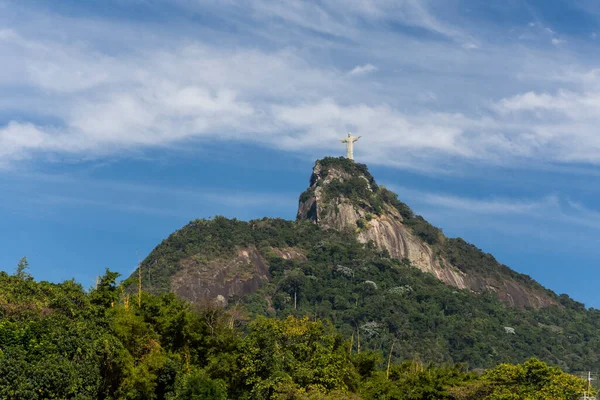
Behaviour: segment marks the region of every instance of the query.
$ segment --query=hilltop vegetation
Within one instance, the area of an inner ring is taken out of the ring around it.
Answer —
[[[258,317],[248,320],[248,315],[241,306],[225,310],[209,305],[195,306],[177,299],[172,293],[156,296],[144,292],[140,304],[116,282],[118,274],[107,271],[95,289],[87,293],[77,282],[69,281],[58,284],[36,281],[27,274],[25,259],[13,276],[0,272],[0,399],[171,399],[254,399],[258,400],[377,399],[417,400],[436,399],[473,400],[478,399],[577,399],[584,390],[583,381],[532,358],[521,365],[503,364],[480,375],[470,372],[460,365],[436,365],[410,361],[388,365],[381,351],[358,350],[328,323],[314,318],[289,316],[282,319]]]

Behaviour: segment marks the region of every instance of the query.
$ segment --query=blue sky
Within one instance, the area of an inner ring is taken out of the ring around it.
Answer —
[[[345,154],[339,140],[348,130],[363,137],[354,150],[357,161],[367,163],[378,181],[396,191],[403,200],[450,236],[462,236],[518,271],[528,274],[558,293],[565,292],[589,306],[600,307],[598,264],[600,253],[600,167],[600,3],[578,0],[497,1],[449,0],[313,1],[115,0],[0,0],[0,269],[12,271],[22,256],[28,256],[35,278],[56,281],[74,278],[89,287],[106,266],[127,275],[136,267],[138,249],[143,258],[170,233],[191,220],[218,214],[247,220],[266,216],[295,217],[298,195],[307,185],[314,159]]]

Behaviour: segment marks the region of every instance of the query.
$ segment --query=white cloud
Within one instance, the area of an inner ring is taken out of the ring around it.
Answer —
[[[358,84],[341,76],[333,69],[312,67],[306,60],[287,50],[271,52],[239,49],[230,50],[213,48],[197,43],[167,50],[161,49],[123,56],[119,59],[98,53],[83,46],[76,47],[48,41],[43,42],[10,34],[12,47],[6,50],[8,58],[18,72],[5,75],[4,80],[30,85],[46,92],[50,100],[41,107],[63,122],[58,126],[11,122],[0,131],[4,146],[0,155],[5,162],[51,153],[96,155],[149,146],[159,146],[197,137],[232,138],[252,141],[287,150],[329,148],[337,144],[337,136],[350,125],[371,136],[376,150],[387,147],[383,141],[408,133],[401,147],[418,148],[425,146],[455,153],[466,152],[453,142],[460,129],[455,124],[479,124],[461,116],[428,113],[421,117],[408,117],[385,104],[360,104],[341,106],[334,98],[324,99],[323,92],[364,93]],[[371,63],[354,68],[350,75],[365,74],[377,69]]]
[[[25,158],[34,150],[49,150],[49,143],[50,136],[39,129],[31,123],[23,123],[11,122],[6,126],[0,129],[0,165],[7,162],[8,159],[20,159]]]
[[[480,197],[476,198],[456,195],[445,193],[424,191],[392,185],[385,185],[390,189],[398,193],[400,198],[412,204],[416,204],[425,205],[432,209],[443,209],[468,214],[497,215],[526,215],[532,217],[536,216],[541,217],[546,216],[551,213],[557,214],[562,206],[559,198],[555,195],[549,195],[539,198],[528,198],[528,199],[504,197]]]
[[[68,40],[73,34],[43,36],[13,27],[0,31],[0,53],[4,64],[0,72],[0,88],[6,93],[0,100],[2,114],[20,116],[0,122],[0,164],[51,155],[83,157],[94,157],[157,146],[169,146],[199,138],[218,140],[242,140],[284,150],[317,154],[342,154],[338,136],[349,130],[363,136],[355,152],[364,161],[423,170],[452,171],[460,162],[494,164],[573,162],[600,163],[600,141],[594,131],[600,122],[600,73],[578,59],[561,60],[554,52],[484,44],[485,51],[470,52],[466,48],[472,36],[435,17],[423,2],[406,0],[398,4],[352,2],[339,10],[330,3],[321,3],[313,10],[298,2],[283,2],[270,9],[262,0],[225,7],[230,13],[251,9],[257,21],[276,24],[277,33],[284,28],[275,21],[285,20],[293,26],[349,38],[359,46],[348,46],[348,42],[325,42],[312,32],[293,32],[295,39],[318,38],[313,47],[279,46],[271,34],[261,38],[269,44],[261,47],[234,40],[217,30],[212,37],[225,36],[227,45],[209,45],[207,40],[187,36],[158,44],[151,42],[128,46],[129,51],[107,52],[82,33],[78,41]],[[449,50],[448,41],[419,39],[396,32],[374,31],[372,36],[360,36],[357,19],[372,22],[394,17],[407,24],[412,16],[418,25],[460,43]],[[346,72],[334,62],[319,57],[323,50],[347,53],[353,60],[374,60]],[[143,27],[130,28],[142,37],[152,34]],[[383,77],[372,73],[377,65],[389,72]],[[532,90],[531,85],[547,85],[548,91]],[[186,2],[188,7],[199,7],[200,2]],[[94,30],[102,31],[102,23],[96,23]],[[391,44],[398,48],[390,53]]]
[[[596,114],[600,109],[600,92],[586,92],[584,93],[560,90],[556,94],[529,92],[503,99],[495,106],[496,110],[502,113],[510,112],[529,111],[547,111],[558,112],[574,118],[596,118]]]
[[[545,198],[536,200],[494,199],[476,199],[454,196],[435,194],[426,194],[423,199],[424,202],[430,205],[453,209],[461,210],[466,212],[478,214],[526,214],[530,215],[544,209],[552,208],[556,209],[559,205],[557,196],[549,196]]]
[[[216,2],[177,0],[178,4],[189,10],[203,9],[208,5],[215,7],[222,13],[230,13],[241,10],[250,10],[254,17],[262,21],[275,22],[279,20],[285,22],[287,28],[291,29],[296,27],[340,37],[359,40],[362,33],[356,26],[359,21],[380,22],[384,20],[399,22],[407,26],[422,28],[448,38],[460,44],[477,46],[476,39],[459,27],[444,21],[437,17],[425,0],[383,0],[375,1],[353,0],[337,0],[317,1],[308,3],[291,0],[285,0],[277,2],[262,0],[249,0],[233,3],[237,8],[232,6],[231,2]],[[443,14],[443,8],[438,7],[434,9]]]
[[[467,42],[463,44],[462,47],[468,50],[480,49],[478,48],[480,48],[478,44]]]
[[[512,225],[513,229],[522,228],[533,224],[527,220],[536,220],[532,226],[539,226],[540,220],[544,223],[559,223],[570,226],[590,228],[596,230],[600,230],[600,212],[589,208],[575,201],[562,198],[554,194],[536,198],[482,197],[475,198],[444,193],[423,191],[391,185],[387,187],[398,193],[400,198],[415,207],[426,210],[425,216],[434,215],[445,220],[455,220],[468,217],[484,218],[494,224],[501,223],[501,218],[515,217],[519,218],[518,226]],[[534,232],[536,238],[541,232]]]
[[[520,40],[535,41],[544,41],[549,40],[552,45],[558,47],[562,45],[567,43],[567,40],[559,36],[558,32],[539,21],[528,23],[527,28],[523,29],[519,29],[515,30],[520,33],[518,37]]]
[[[0,29],[0,40],[6,41],[13,40],[17,39],[18,37],[14,30],[10,29]]]
[[[335,72],[316,71],[287,51],[268,53],[254,50],[228,51],[197,45],[131,55],[118,61],[105,58],[106,62],[99,63],[97,54],[54,43],[43,44],[11,34],[18,44],[17,48],[7,51],[7,60],[15,66],[11,72],[0,73],[0,80],[30,86],[43,91],[49,100],[38,106],[40,111],[61,120],[60,126],[54,126],[12,121],[0,129],[0,162],[18,160],[49,152],[94,155],[121,151],[137,147],[160,146],[200,136],[243,138],[251,132],[259,131],[262,136],[269,138],[274,121],[265,117],[273,101],[280,101],[298,95],[297,84],[302,86],[302,97],[321,86],[335,84]],[[265,137],[247,137],[247,140],[265,141]],[[264,86],[269,80],[275,84],[269,88]],[[30,113],[33,103],[25,103]],[[7,102],[4,107],[15,106]]]
[[[301,141],[313,145],[321,141],[322,145],[337,145],[337,136],[348,129],[364,135],[362,145],[371,149],[367,152],[366,157],[393,160],[393,155],[404,150],[433,150],[448,154],[469,157],[477,157],[463,143],[465,131],[476,128],[483,128],[492,121],[469,119],[460,114],[436,113],[428,112],[421,115],[407,115],[386,105],[374,106],[363,104],[348,106],[340,105],[332,99],[293,106],[276,106],[273,117],[289,129],[305,131]],[[358,151],[363,152],[357,144]]]
[[[600,91],[578,92],[560,90],[554,94],[530,92],[504,99],[495,105],[495,109],[501,114],[505,115],[510,112],[511,120],[518,128],[520,132],[517,136],[525,146],[551,161],[572,162],[580,162],[596,164],[600,163],[600,138],[597,134],[597,127],[600,122]]]
[[[377,69],[378,68],[371,64],[366,64],[364,65],[360,65],[353,68],[348,74],[351,75],[362,75],[370,73],[376,71]]]

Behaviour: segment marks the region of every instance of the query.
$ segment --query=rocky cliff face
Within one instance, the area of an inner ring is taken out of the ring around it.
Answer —
[[[265,257],[255,246],[250,246],[236,249],[232,255],[212,259],[208,259],[201,253],[180,259],[176,274],[171,275],[170,282],[171,290],[183,298],[193,303],[197,303],[206,300],[216,301],[222,305],[226,305],[229,299],[236,297],[242,297],[253,293],[259,289],[262,285],[270,280],[269,265]],[[274,256],[287,260],[306,261],[306,256],[297,249],[289,247],[285,248],[272,248],[268,251]]]
[[[356,231],[360,241],[364,243],[372,242],[381,250],[387,250],[392,257],[410,260],[411,264],[421,270],[432,274],[445,283],[460,289],[469,289],[476,292],[493,291],[501,299],[512,306],[537,308],[556,303],[553,299],[538,283],[529,284],[526,278],[520,279],[502,273],[509,268],[499,265],[494,270],[484,271],[477,265],[453,265],[446,255],[448,244],[441,232],[422,219],[414,216],[408,207],[398,201],[393,194],[377,185],[365,166],[346,159],[336,159],[328,158],[316,162],[309,187],[300,197],[297,219],[308,219],[325,228],[338,230],[351,229]]]
[[[207,261],[201,256],[193,256],[185,258],[180,261],[177,273],[171,277],[171,289],[181,297],[192,302],[199,302],[200,300],[211,299],[217,300],[225,305],[228,299],[234,296],[241,296],[250,294],[257,290],[263,283],[269,280],[269,270],[267,262],[254,246],[238,249],[233,256],[214,259]]]

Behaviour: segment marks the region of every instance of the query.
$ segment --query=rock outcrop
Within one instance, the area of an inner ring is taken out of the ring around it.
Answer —
[[[477,292],[491,291],[497,294],[500,299],[513,306],[537,308],[556,303],[538,284],[529,285],[510,276],[504,276],[497,272],[508,268],[498,264],[499,268],[493,271],[474,272],[477,268],[453,265],[444,254],[446,237],[422,219],[416,219],[410,214],[403,216],[397,204],[408,208],[393,197],[397,203],[386,201],[390,192],[378,186],[364,165],[357,164],[350,160],[327,158],[316,162],[311,178],[310,186],[300,197],[297,219],[308,219],[326,229],[351,229],[356,231],[359,240],[364,243],[372,242],[381,250],[387,250],[392,257],[399,259],[409,259],[412,265],[425,272],[430,273],[448,285]],[[408,223],[412,221],[419,221],[432,231],[437,243],[431,244],[415,233],[414,229]]]
[[[222,303],[233,296],[241,296],[253,293],[265,282],[269,280],[269,268],[267,262],[254,246],[238,249],[233,257],[219,258],[206,261],[200,256],[194,256],[182,259],[179,264],[178,272],[171,277],[171,286],[173,291],[183,298],[192,302],[197,302],[204,300],[213,299]]]

